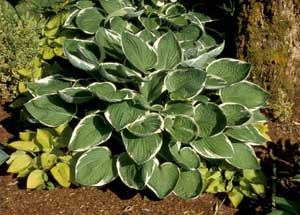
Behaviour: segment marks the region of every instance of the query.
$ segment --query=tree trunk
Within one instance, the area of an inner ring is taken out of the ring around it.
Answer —
[[[236,7],[237,20],[236,18],[237,30],[236,44],[237,48],[237,57],[252,63],[252,80],[269,91],[272,95],[270,102],[270,106],[272,110],[273,116],[279,123],[271,128],[277,137],[274,141],[281,139],[289,139],[293,142],[300,142],[300,0],[240,0]]]

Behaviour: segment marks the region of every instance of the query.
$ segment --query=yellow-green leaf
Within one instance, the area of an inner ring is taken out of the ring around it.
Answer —
[[[48,46],[44,46],[43,49],[43,59],[48,60],[52,59],[54,56],[55,58],[55,54],[52,48]]]
[[[57,156],[53,154],[47,153],[48,152],[44,153],[41,156],[41,164],[43,169],[49,169],[55,164],[57,160]]]
[[[53,145],[51,141],[52,136],[50,132],[46,130],[42,129],[37,129],[36,138],[37,142],[42,145],[43,149],[43,151],[51,151],[53,149]]]
[[[71,183],[70,182],[70,168],[68,164],[64,163],[57,163],[50,171],[53,176],[58,183],[62,186],[65,187],[69,187]]]
[[[33,139],[35,136],[35,132],[27,130],[23,132],[19,132],[19,138],[24,141],[29,141],[33,140]]]
[[[255,193],[258,194],[258,195],[263,197],[265,194],[265,186],[262,184],[258,184],[250,183],[251,186]]]
[[[35,189],[39,187],[44,184],[43,176],[44,172],[41,170],[35,170],[33,171],[29,174],[29,175],[27,179],[27,189]]]
[[[27,77],[31,77],[32,76],[32,72],[29,70],[25,69],[21,69],[17,71],[20,75]]]
[[[18,173],[24,170],[30,166],[31,166],[32,162],[32,159],[29,155],[25,154],[19,154],[21,155],[16,155],[16,156],[12,162],[11,163],[7,171],[9,173]]]
[[[228,193],[228,196],[231,202],[235,208],[240,204],[244,197],[244,196],[238,189],[234,188],[233,189],[232,191]]]
[[[19,82],[18,85],[18,90],[20,94],[22,94],[26,92],[27,90],[27,89],[24,82]]]
[[[38,146],[32,141],[16,141],[11,143],[10,142],[9,146],[15,149],[20,150],[26,151],[29,152],[36,152],[40,151]]]

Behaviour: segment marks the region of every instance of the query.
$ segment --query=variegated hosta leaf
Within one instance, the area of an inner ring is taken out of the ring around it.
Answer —
[[[76,27],[74,22],[80,10],[78,9],[77,9],[75,10],[68,16],[63,25],[63,28],[70,29],[77,29],[77,25]]]
[[[269,94],[261,88],[258,86],[252,83],[245,81],[243,81],[224,88],[220,90],[220,96],[223,103],[229,102],[236,103],[243,105],[250,109],[256,109],[265,105],[268,98],[269,98]]]
[[[107,28],[100,27],[97,31],[97,32],[95,36],[95,40],[98,46],[104,48],[106,53],[111,56],[117,59],[118,59],[123,56],[123,53],[121,45],[121,35],[110,29],[105,29]]]
[[[227,136],[242,142],[246,142],[252,145],[261,145],[266,143],[267,141],[264,137],[256,128],[251,125],[246,126],[241,128],[228,129],[225,133]]]
[[[169,146],[169,150],[173,158],[176,162],[179,165],[186,170],[191,170],[198,169],[200,165],[200,159],[196,152],[190,147],[182,147],[181,149],[181,145],[180,142],[175,142],[177,143],[171,143]]]
[[[169,116],[165,118],[164,125],[165,128],[171,135],[175,140],[184,143],[188,143],[194,139],[197,135],[198,131],[198,129],[197,125],[192,117],[187,116],[183,115],[176,115],[174,116]]]
[[[176,3],[177,4],[173,4],[167,5],[167,7],[165,13],[167,16],[171,16],[171,17],[175,16],[179,16],[186,13],[186,9],[182,4]]]
[[[114,16],[120,17],[124,17],[133,18],[141,16],[144,12],[144,10],[142,10],[136,11],[138,10],[134,7],[124,7],[118,10],[113,12],[114,13],[109,14],[109,17],[116,17]]]
[[[62,79],[62,76],[58,75],[52,75],[54,76],[49,76],[45,78],[38,80],[35,82],[26,84],[26,86],[30,93],[34,96],[39,96],[47,94],[55,93],[59,90],[62,90],[71,86],[70,82],[67,81]]]
[[[121,0],[123,1],[117,0],[100,0],[100,3],[101,5],[108,14],[110,14],[125,7],[132,7],[132,4],[130,0]]]
[[[122,35],[122,47],[126,57],[135,67],[141,71],[146,73],[149,69],[153,68],[154,66],[157,62],[157,55],[154,51],[152,47],[151,47],[140,38],[137,36],[131,33],[125,31]]]
[[[145,28],[151,31],[158,30],[160,27],[162,23],[162,22],[160,18],[157,14],[153,13],[151,13],[147,15],[145,14],[139,17],[139,20]]]
[[[68,88],[58,91],[58,96],[59,94],[60,98],[64,100],[65,102],[70,103],[80,104],[88,102],[94,98],[93,94],[86,88],[84,87],[70,87],[72,88]]]
[[[173,72],[169,73],[165,81],[167,90],[168,90],[170,94],[170,98],[173,100],[188,100],[198,95],[203,89],[205,84],[206,78],[206,74],[204,71],[190,68],[188,69],[184,69],[176,70]]]
[[[119,131],[121,130],[130,124],[135,121],[145,113],[145,110],[144,110],[139,107],[135,105],[130,101],[124,101],[122,102],[109,105],[105,113],[105,117],[116,130]]]
[[[223,42],[215,48],[211,50],[207,51],[209,50],[206,51],[202,54],[195,58],[190,59],[186,59],[185,61],[181,63],[183,66],[196,68],[198,69],[202,69],[208,64],[209,60],[213,59],[214,58],[220,54],[221,54],[224,49],[225,45],[225,43]]]
[[[41,123],[49,127],[57,127],[61,125],[65,124],[72,120],[72,119],[76,112],[76,105],[72,104],[65,103],[58,95],[53,94],[51,95],[47,95],[39,96],[31,100],[27,103],[25,105],[26,110],[37,120]]]
[[[109,183],[117,177],[116,164],[116,159],[112,155],[110,150],[106,147],[95,147],[81,155],[76,164],[75,169],[75,181],[81,185],[92,186],[102,186]]]
[[[140,86],[140,90],[141,94],[145,97],[148,102],[151,103],[153,102],[160,97],[161,94],[165,91],[164,82],[166,75],[166,73],[162,71],[163,72],[159,72],[153,73],[147,77],[149,78],[143,82]]]
[[[103,100],[109,102],[118,102],[126,100],[131,100],[135,96],[135,92],[134,91],[129,89],[125,89],[117,90],[115,86],[115,85],[110,82],[106,82],[98,83],[97,82],[88,86],[88,89],[93,93],[101,100]]]
[[[199,39],[202,35],[203,33],[201,29],[198,25],[194,24],[190,24],[190,25],[185,26],[178,32],[176,34],[178,40],[181,41],[187,42],[188,41],[195,41]]]
[[[88,72],[97,69],[99,65],[100,52],[97,46],[94,42],[81,40],[73,39],[67,39],[64,43],[64,52],[69,61],[73,66]]]
[[[126,30],[128,30],[128,25],[129,25],[128,21],[124,19],[121,17],[112,17],[109,19],[110,29],[111,29],[116,32],[120,34],[120,35]]]
[[[119,83],[128,83],[143,79],[142,78],[140,74],[141,73],[136,72],[133,70],[127,67],[122,64],[116,63],[101,63],[100,66],[99,72],[102,77],[107,80],[112,82]]]
[[[182,59],[182,55],[180,46],[174,34],[170,31],[163,35],[155,42],[154,47],[158,55],[158,61],[155,67],[158,70],[166,70],[174,68],[174,67],[180,63]]]
[[[194,118],[199,128],[199,136],[203,137],[215,135],[221,132],[225,129],[226,125],[226,117],[222,111],[216,104],[212,103],[208,103],[206,104],[200,104],[196,106],[195,110],[195,114]]]
[[[158,114],[154,113],[148,113],[137,120],[128,126],[127,129],[133,134],[137,136],[143,137],[148,136],[154,134],[161,133],[163,129],[163,121],[162,117]]]
[[[129,156],[139,165],[145,163],[155,157],[155,156],[159,151],[162,145],[162,138],[160,134],[153,134],[148,136],[142,137],[135,136],[135,135],[126,130],[125,130],[121,132],[122,136],[123,143]]]
[[[179,179],[176,186],[174,190],[175,195],[179,197],[184,199],[188,199],[195,198],[201,194],[203,185],[203,181],[200,172],[197,170],[192,170],[188,171],[181,171],[180,174]]]
[[[167,103],[164,110],[164,114],[169,115],[184,115],[188,116],[193,117],[194,113],[194,108],[192,104],[193,103],[187,102],[176,101],[172,101]]]
[[[239,104],[231,103],[225,103],[221,105],[220,106],[220,107],[225,115],[227,120],[227,126],[229,127],[233,127],[245,125],[250,120],[252,115],[250,111],[245,107]]]
[[[162,199],[169,195],[174,189],[177,183],[179,177],[180,171],[178,167],[174,164],[170,162],[166,162],[162,164],[159,164],[158,160],[155,160],[155,166],[154,171],[150,179],[147,184],[147,188],[148,186],[155,194],[158,198]]]
[[[202,156],[211,159],[217,159],[230,158],[232,157],[234,153],[232,145],[229,139],[223,134],[218,134],[220,135],[209,137],[204,137],[189,144]]]
[[[104,17],[97,8],[93,7],[89,7],[82,10],[78,13],[75,21],[79,29],[88,34],[92,34],[96,33],[96,32],[99,27],[101,22],[105,19]]]
[[[84,151],[94,146],[99,145],[107,141],[110,137],[112,133],[112,128],[105,121],[102,116],[94,114],[92,114],[83,118],[78,124],[72,134],[72,136],[69,143],[69,149],[73,151]]]
[[[126,153],[123,153],[118,157],[117,162],[117,168],[118,174],[124,184],[131,188],[138,190],[142,190],[145,187],[152,175],[155,167],[155,162],[154,160],[150,160],[145,163],[141,165],[137,165]]]
[[[150,44],[154,43],[156,40],[156,35],[150,31],[146,29],[143,30],[138,33],[137,34],[138,37],[140,38],[145,42],[149,43]]]
[[[225,58],[223,58],[214,61],[210,63],[206,70],[208,74],[213,76],[219,78],[224,81],[224,84],[220,84],[216,86],[207,86],[210,88],[219,88],[239,82],[246,79],[248,77],[250,69],[250,64],[246,62],[238,60]]]
[[[252,148],[252,147],[245,143],[238,143],[234,142],[232,144],[234,151],[232,158],[227,158],[226,161],[233,166],[240,169],[260,169],[260,166],[257,159],[254,151]]]

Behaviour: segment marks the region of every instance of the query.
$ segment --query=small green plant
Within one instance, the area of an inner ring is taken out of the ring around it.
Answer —
[[[2,150],[0,150],[0,166],[7,160],[9,156]]]
[[[289,200],[283,197],[275,196],[274,199],[274,201],[276,205],[276,209],[275,209],[270,213],[267,215],[299,215],[300,213],[300,203],[299,199],[297,200]]]
[[[265,186],[267,185],[266,178],[261,170],[257,170],[249,169],[239,170],[225,163],[212,163],[206,162],[200,167],[200,171],[204,179],[205,192],[214,194],[219,193],[226,193],[234,207],[238,207],[238,206],[246,196],[247,197],[253,199],[258,199],[258,197],[265,197]]]
[[[64,43],[64,54],[73,67],[68,70],[75,71],[67,76],[60,74],[47,77],[28,85],[27,88],[34,98],[25,104],[25,108],[35,121],[49,127],[57,127],[72,121],[75,127],[68,145],[69,150],[79,155],[74,171],[76,183],[87,186],[105,186],[118,176],[128,187],[139,190],[149,188],[160,198],[164,198],[172,192],[184,199],[197,197],[204,189],[204,177],[199,169],[203,160],[221,160],[238,169],[259,169],[260,165],[251,146],[262,145],[267,141],[254,125],[261,121],[260,108],[264,106],[269,95],[259,87],[247,81],[250,69],[249,63],[227,58],[215,59],[224,49],[224,42],[217,33],[213,35],[208,34],[205,27],[207,17],[195,12],[189,12],[182,4],[171,2],[160,4],[151,1],[111,0],[100,0],[101,7],[90,7],[78,8],[71,13],[64,23],[64,28],[76,30],[73,39],[67,39]]]
[[[56,183],[64,187],[69,187],[71,183],[70,161],[72,156],[65,150],[72,131],[69,126],[63,125],[54,129],[39,129],[35,132],[28,130],[19,133],[19,138],[21,139],[10,143],[6,146],[18,150],[11,154],[7,163],[9,166],[7,172],[10,173],[17,174],[18,178],[26,178],[26,187],[29,189],[44,189],[46,188],[51,189],[55,187],[55,184],[50,179],[50,175],[55,179]]]

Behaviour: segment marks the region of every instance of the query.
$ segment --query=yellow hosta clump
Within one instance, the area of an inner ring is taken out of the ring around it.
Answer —
[[[60,186],[69,187],[71,183],[70,162],[72,156],[66,153],[65,149],[70,137],[72,130],[68,125],[64,125],[57,128],[49,129],[37,129],[37,132],[28,130],[19,133],[20,140],[18,140],[8,144],[8,146],[18,151],[11,154],[7,164],[9,165],[8,172],[15,174],[20,178],[27,177],[27,189],[39,189],[52,188],[55,184],[49,180],[47,175],[51,174],[52,176]]]

